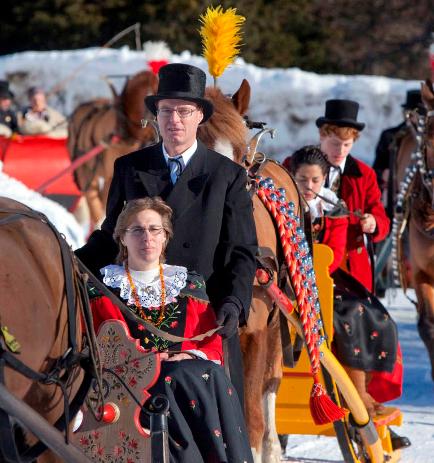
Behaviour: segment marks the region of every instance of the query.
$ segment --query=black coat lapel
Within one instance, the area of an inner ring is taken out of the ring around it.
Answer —
[[[343,175],[347,176],[360,177],[362,176],[362,174],[355,159],[350,155],[348,155],[346,161],[343,173]]]
[[[166,199],[173,187],[170,178],[168,167],[162,151],[161,142],[153,147],[154,149],[146,154],[145,154],[141,164],[136,167],[136,175],[144,186],[147,193],[150,197],[159,196],[163,199]]]
[[[167,197],[167,203],[171,206],[175,213],[175,217],[178,218],[187,212],[203,189],[209,176],[209,173],[207,169],[207,148],[198,140],[198,147],[195,153],[190,160],[173,188]]]

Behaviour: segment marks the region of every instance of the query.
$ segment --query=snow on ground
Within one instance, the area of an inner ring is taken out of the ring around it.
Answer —
[[[401,290],[389,290],[383,302],[398,325],[399,337],[403,353],[404,375],[404,383],[403,394],[401,398],[388,404],[395,405],[401,409],[404,419],[403,426],[394,428],[400,435],[406,435],[412,441],[412,446],[401,451],[401,463],[429,463],[434,462],[434,384],[431,379],[428,355],[423,344],[418,335],[416,325],[416,313],[413,304],[408,301]],[[320,436],[290,436],[286,450],[286,460],[301,463],[321,463],[344,462],[335,438]],[[410,290],[407,294],[414,299],[414,291]]]
[[[24,204],[40,212],[44,213],[55,226],[59,232],[63,234],[67,242],[75,249],[83,245],[85,241],[85,233],[82,228],[75,219],[75,217],[59,204],[26,187],[23,183],[1,172],[2,168],[2,164],[0,161],[0,196],[11,198]]]
[[[324,102],[331,98],[347,98],[357,100],[361,105],[359,119],[367,125],[353,152],[368,162],[372,161],[376,143],[382,129],[400,123],[402,119],[401,103],[405,100],[406,89],[419,87],[419,81],[408,81],[372,76],[320,75],[295,68],[285,69],[265,69],[246,63],[240,58],[218,79],[218,84],[225,93],[233,94],[238,88],[245,77],[252,87],[252,97],[249,114],[253,120],[266,121],[269,126],[277,129],[276,139],[265,139],[263,151],[281,160],[303,145],[318,142],[318,136],[314,120],[324,114]],[[120,75],[130,75],[147,68],[146,53],[142,51],[133,51],[125,47],[120,49],[91,48],[82,50],[37,52],[32,51],[0,56],[0,78],[8,78],[20,104],[26,104],[25,91],[31,85],[39,85],[50,91],[56,91],[49,101],[68,116],[79,103],[97,97],[110,97],[109,87],[102,78],[108,75],[119,90],[125,81]],[[194,64],[207,72],[207,65],[203,57],[193,56],[187,51],[179,55],[173,55],[170,61]],[[208,74],[208,85],[213,82]],[[424,80],[426,75],[421,75],[419,79]]]

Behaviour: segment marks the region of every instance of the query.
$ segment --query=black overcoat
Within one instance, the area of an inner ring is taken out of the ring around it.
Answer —
[[[116,160],[114,167],[114,175],[109,192],[106,216],[100,231],[94,232],[85,246],[75,252],[87,266],[97,274],[100,268],[113,262],[117,252],[117,246],[112,238],[116,221],[126,201],[149,196],[159,196],[169,204],[173,210],[174,237],[169,243],[166,253],[167,264],[181,265],[204,276],[211,302],[216,308],[225,297],[236,297],[242,305],[241,324],[247,318],[251,300],[252,286],[255,270],[255,258],[257,243],[251,200],[246,190],[246,174],[242,168],[227,158],[207,148],[198,140],[198,147],[175,186],[171,182],[169,172],[160,143],[129,154]]]

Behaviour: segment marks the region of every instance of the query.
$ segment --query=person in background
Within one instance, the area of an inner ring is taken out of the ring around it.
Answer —
[[[0,80],[0,135],[10,137],[13,133],[17,133],[19,131],[18,128],[17,116],[12,106],[14,96],[13,92],[9,88],[9,83],[4,80]]]
[[[201,341],[185,341],[181,343],[174,343],[151,333],[129,318],[125,319],[119,309],[107,296],[99,294],[91,294],[91,305],[96,331],[105,320],[121,320],[126,323],[133,338],[138,339],[145,350],[158,352],[162,361],[159,379],[148,391],[150,395],[163,394],[168,398],[170,407],[168,421],[170,460],[180,463],[237,462],[253,462],[242,410],[236,391],[222,368],[223,362],[222,341],[217,332]],[[117,263],[101,269],[102,279],[106,286],[123,301],[135,315],[159,329],[173,335],[191,338],[216,328],[216,319],[214,311],[210,305],[203,277],[182,266],[164,264],[164,252],[173,233],[171,219],[172,209],[159,198],[146,197],[128,202],[118,217],[114,232],[114,238],[119,247]],[[144,413],[141,420],[144,427],[150,427]]]
[[[74,252],[94,272],[113,261],[118,249],[112,237],[117,219],[125,203],[131,200],[151,196],[160,196],[173,210],[174,239],[169,243],[167,250],[167,262],[174,265],[182,265],[203,275],[206,281],[207,291],[219,325],[224,325],[220,333],[228,342],[228,361],[231,378],[241,399],[243,395],[243,367],[237,327],[245,324],[249,314],[256,263],[257,242],[252,203],[246,188],[246,172],[242,167],[220,154],[207,148],[197,137],[197,127],[211,117],[213,110],[212,103],[204,97],[206,80],[205,72],[196,67],[185,64],[176,63],[163,66],[159,72],[159,85],[157,94],[146,97],[145,102],[150,111],[156,116],[162,139],[160,143],[129,154],[116,160],[113,179],[109,190],[106,218],[100,229],[93,233],[84,247]]]
[[[67,138],[67,121],[65,117],[55,109],[48,106],[45,93],[41,87],[31,87],[27,93],[30,105],[25,108],[22,112],[19,123],[21,133],[25,135],[43,135],[54,138]]]
[[[354,144],[366,124],[357,121],[357,117],[359,106],[357,102],[344,99],[334,99],[326,101],[325,108],[325,116],[317,118],[316,124],[319,129],[321,151],[325,154],[331,166],[326,184],[341,199],[345,202],[349,210],[353,212],[349,217],[346,248],[344,265],[348,272],[364,286],[368,291],[372,292],[374,287],[374,257],[372,244],[381,241],[388,235],[390,223],[381,200],[381,195],[373,169],[361,161],[353,157],[350,152]]]
[[[425,114],[426,111],[421,98],[421,93],[419,89],[407,90],[405,103],[401,105],[403,109],[403,116],[404,120],[397,126],[386,129],[381,134],[376,149],[375,159],[372,166],[377,176],[378,184],[381,190],[386,196],[383,202],[386,206],[387,215],[390,219],[393,217],[394,207],[393,188],[390,182],[391,179],[390,174],[391,167],[395,165],[396,158],[401,140],[409,131],[406,121],[408,117],[411,117],[410,113],[416,111],[420,114]]]
[[[313,242],[327,244],[333,251],[334,256],[329,271],[334,281],[333,340],[333,350],[354,384],[370,416],[380,415],[384,409],[382,402],[395,399],[402,394],[402,360],[398,345],[398,337],[397,328],[387,311],[378,299],[349,274],[340,268],[347,244],[349,217],[346,207],[331,190],[324,186],[331,166],[322,151],[317,146],[305,146],[296,152],[284,162],[294,176],[301,193],[308,204],[311,217]],[[391,430],[392,436],[392,444],[396,449],[410,445],[408,438],[398,435]]]

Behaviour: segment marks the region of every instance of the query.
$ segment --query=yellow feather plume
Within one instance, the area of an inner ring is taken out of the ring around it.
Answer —
[[[214,81],[223,73],[227,66],[233,62],[238,54],[241,43],[241,27],[245,20],[245,17],[236,14],[236,8],[228,8],[225,12],[221,6],[214,8],[211,5],[199,19],[202,25],[199,32],[202,38],[203,52],[203,56],[207,60],[210,74],[214,77]]]

